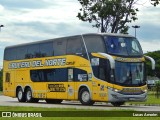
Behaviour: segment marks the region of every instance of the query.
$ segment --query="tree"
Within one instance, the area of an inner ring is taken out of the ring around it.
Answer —
[[[101,32],[107,32],[116,33],[118,32],[123,33],[127,33],[129,26],[128,27],[127,23],[134,21],[138,19],[137,16],[138,8],[135,7],[136,3],[140,0],[78,0],[82,7],[78,13],[77,17],[81,20],[83,21],[87,21],[90,23],[94,22],[95,24],[94,23],[93,27],[101,28]],[[154,2],[150,2],[155,6],[159,4],[159,0],[155,0]]]
[[[146,55],[151,57],[155,60],[156,64],[156,67],[154,73],[151,69],[151,64],[148,60],[146,64],[147,66],[147,74],[150,76],[155,76],[156,75],[159,79],[160,77],[160,51],[156,51],[152,52],[149,52],[144,55]]]
[[[157,81],[155,87],[156,95],[155,93],[157,99],[158,98],[160,97],[160,81]]]

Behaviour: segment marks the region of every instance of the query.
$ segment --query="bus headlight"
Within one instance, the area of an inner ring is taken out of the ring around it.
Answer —
[[[119,92],[122,91],[115,88],[107,87],[109,89],[115,92]]]
[[[119,92],[121,91],[117,89],[113,89],[114,92]]]
[[[142,90],[143,92],[147,92],[149,90],[147,89],[149,88],[146,87],[142,88]]]
[[[146,92],[149,90],[145,89],[142,91]]]

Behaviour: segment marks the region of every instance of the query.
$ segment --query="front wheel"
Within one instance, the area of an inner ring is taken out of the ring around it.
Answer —
[[[17,91],[17,97],[19,102],[25,102],[26,101],[25,96],[23,92],[22,88],[19,88]]]
[[[87,88],[83,88],[80,92],[79,94],[79,98],[80,102],[84,105],[93,105],[94,103],[95,102],[91,100],[91,97],[89,92]]]
[[[124,105],[125,102],[111,102],[112,105],[116,107],[118,107],[122,105]]]

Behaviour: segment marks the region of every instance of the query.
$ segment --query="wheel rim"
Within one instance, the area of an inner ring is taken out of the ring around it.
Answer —
[[[26,95],[27,95],[27,101],[31,100],[32,94],[31,96],[31,91],[28,91]]]
[[[22,98],[23,92],[20,90],[18,93],[18,99],[21,100]]]
[[[82,93],[82,99],[84,102],[88,102],[90,98],[90,95],[88,91],[86,91]]]

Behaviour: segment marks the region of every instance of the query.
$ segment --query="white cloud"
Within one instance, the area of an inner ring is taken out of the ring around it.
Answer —
[[[138,4],[135,6],[138,7],[139,11],[138,13],[137,11],[138,18],[139,19],[135,22],[139,24],[146,23],[151,23],[152,21],[152,24],[158,24],[160,25],[159,21],[160,19],[160,11],[159,13],[160,9],[160,5],[159,5],[155,7],[149,2],[151,0],[139,0]]]
[[[81,7],[78,1],[72,0],[44,0],[34,1],[30,2],[31,0],[27,1],[23,0],[5,0],[0,3],[0,24],[4,24],[5,28],[2,28],[2,32],[0,34],[0,66],[2,65],[3,51],[5,46],[16,44],[29,42],[39,40],[49,39],[62,36],[66,36],[84,33],[95,32],[99,31],[96,28],[92,29],[92,24],[82,22],[76,17],[80,7]],[[144,5],[137,5],[140,10],[138,14],[138,21],[134,22],[130,24],[131,26],[136,24],[142,26],[137,32],[138,38],[140,38],[140,42],[144,51],[148,51],[159,50],[160,42],[157,42],[159,37],[157,34],[160,28],[158,27],[160,24],[159,19],[160,21],[160,5],[156,8],[152,6],[148,2]],[[131,28],[130,33],[134,36],[134,29]],[[155,34],[153,34],[155,28],[155,24],[157,26]],[[152,40],[152,44],[150,44],[149,40]],[[152,34],[150,36],[150,30]],[[145,1],[150,1],[148,0],[142,0]]]
[[[49,3],[53,6],[49,5],[48,8],[30,9],[31,8],[18,9],[14,9],[14,11],[9,9],[4,9],[6,10],[2,13],[3,17],[7,17],[7,19],[14,21],[27,22],[31,22],[36,21],[48,23],[49,22],[55,23],[64,22],[69,23],[73,22],[77,22],[78,20],[78,18],[76,18],[77,12],[80,6],[78,2],[73,2],[73,0],[66,0],[62,1],[56,1],[56,4],[55,1]]]
[[[151,44],[151,42],[141,41],[140,42],[141,45],[144,52],[144,53],[152,51],[156,51],[159,50],[160,42],[160,41],[155,40],[155,42],[154,40]]]
[[[1,4],[0,7],[0,12],[3,12],[4,8]]]

